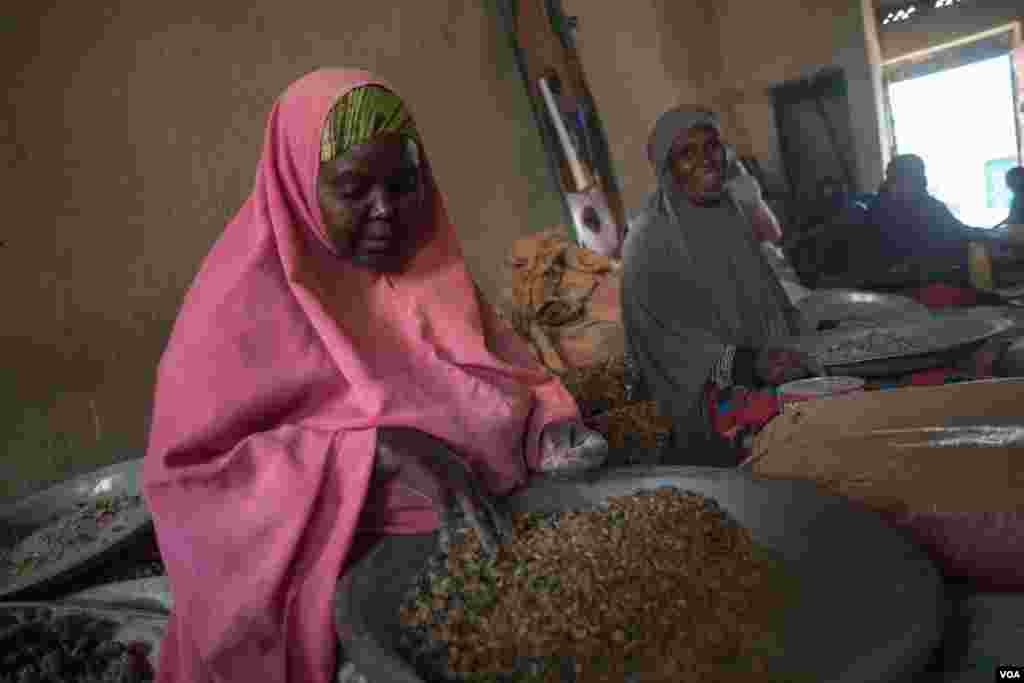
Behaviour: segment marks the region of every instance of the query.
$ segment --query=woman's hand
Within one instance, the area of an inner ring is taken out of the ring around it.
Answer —
[[[609,447],[607,442],[601,434],[585,426],[577,420],[567,420],[547,425],[542,434],[541,441],[542,452],[540,469],[544,474],[555,475],[572,475],[595,469],[603,465],[608,457]]]
[[[813,376],[821,376],[825,374],[822,364],[810,355],[793,350],[765,348],[758,353],[755,363],[755,371],[759,380],[765,384],[775,386],[789,382]]]
[[[396,479],[399,485],[422,496],[432,502],[441,520],[441,545],[446,548],[451,539],[450,530],[456,517],[456,509],[461,508],[470,524],[477,530],[484,552],[493,556],[500,544],[511,538],[512,526],[508,517],[500,510],[471,470],[443,441],[419,430],[399,427],[383,427],[378,429],[376,457],[372,485],[379,485]]]

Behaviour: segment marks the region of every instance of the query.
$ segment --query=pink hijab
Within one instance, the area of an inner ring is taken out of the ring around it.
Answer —
[[[336,99],[359,85],[388,85],[364,70],[316,70],[293,84],[277,101],[270,116],[254,190],[207,257],[187,296],[158,370],[153,423],[143,472],[145,498],[152,513],[176,604],[162,649],[158,677],[160,683],[208,683],[230,681],[325,683],[333,676],[336,654],[331,600],[358,531],[370,533],[425,533],[436,528],[437,516],[427,504],[388,485],[368,491],[378,426],[406,426],[426,432],[451,443],[496,495],[522,485],[539,464],[541,430],[550,422],[579,416],[571,395],[533,360],[524,344],[479,296],[467,271],[440,193],[433,191],[436,234],[402,275],[383,276],[355,268],[335,255],[326,239],[316,192],[321,127]]]

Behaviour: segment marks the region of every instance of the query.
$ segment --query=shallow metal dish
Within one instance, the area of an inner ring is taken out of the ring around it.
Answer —
[[[822,323],[832,321],[840,324],[861,323],[902,323],[921,320],[929,320],[932,316],[928,308],[908,297],[847,289],[817,290],[801,300],[796,305],[812,329],[817,330]]]
[[[93,607],[120,608],[149,611],[162,614],[169,614],[173,606],[168,576],[150,578],[104,584],[72,594],[60,600],[61,604],[68,604]]]
[[[967,308],[951,308],[933,314],[937,320],[941,320],[971,317],[993,320],[999,318],[1008,320],[1012,323],[1010,327],[997,336],[1001,338],[1013,338],[1024,336],[1024,308],[1009,306],[979,306]]]
[[[40,528],[61,517],[75,512],[79,503],[89,503],[104,497],[120,495],[141,495],[140,484],[141,458],[116,464],[74,478],[0,508],[0,547],[11,548]],[[43,566],[22,576],[11,577],[6,571],[0,571],[0,599],[8,600],[17,597],[48,597],[59,589],[61,585],[93,567],[108,561],[152,527],[151,515],[144,505],[128,511],[118,524],[119,531],[109,527],[101,531],[98,542],[78,548],[69,548],[62,559]]]
[[[549,512],[592,506],[609,498],[671,485],[711,498],[751,533],[754,540],[778,552],[802,586],[801,600],[792,612],[784,639],[801,646],[787,651],[784,666],[822,683],[905,682],[925,667],[939,638],[946,609],[943,584],[934,565],[918,547],[884,524],[876,514],[851,507],[840,498],[821,494],[812,483],[800,481],[756,481],[741,472],[687,467],[640,467],[616,469],[589,483],[541,480],[505,502],[512,512]],[[355,614],[372,635],[349,643],[349,653],[358,670],[369,680],[420,681],[391,653],[399,626],[398,607],[406,590],[436,547],[436,535],[388,536],[352,567],[348,613]]]
[[[37,616],[46,615],[50,618],[56,618],[67,615],[78,614],[114,622],[119,625],[113,639],[126,644],[137,642],[145,643],[149,648],[147,658],[152,668],[156,671],[159,660],[160,645],[166,633],[168,618],[160,614],[137,610],[123,609],[109,609],[38,602],[0,602],[0,615],[9,618],[27,609],[36,611]]]
[[[979,343],[1008,331],[1014,327],[1014,322],[1002,315],[986,312],[949,313],[931,320],[892,324],[884,324],[869,328],[859,328],[829,332],[785,340],[782,345],[819,357],[832,374],[866,376],[856,368],[864,364],[903,359],[918,359],[925,360],[929,357]],[[866,352],[841,362],[829,360],[826,355],[828,347],[842,343],[848,343],[877,333],[887,333],[897,336],[912,339],[916,348],[913,352],[894,353],[890,352]]]

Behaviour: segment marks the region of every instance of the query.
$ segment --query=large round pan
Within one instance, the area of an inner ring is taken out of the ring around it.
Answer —
[[[168,576],[158,576],[149,578],[103,584],[68,595],[59,601],[64,604],[95,607],[120,608],[155,612],[166,615],[170,613],[173,603]]]
[[[932,316],[928,308],[908,297],[847,289],[817,290],[801,299],[796,306],[814,331],[826,326],[837,328],[930,320]]]
[[[864,377],[889,375],[933,367],[947,361],[950,354],[981,343],[1013,329],[1015,323],[1002,315],[989,312],[947,313],[929,320],[904,323],[892,323],[860,328],[840,329],[830,332],[791,339],[782,343],[786,346],[805,352],[818,358],[832,375],[846,375]],[[836,352],[834,348],[850,348],[867,339],[880,335],[886,335],[907,341],[906,347],[881,348]]]
[[[72,479],[0,508],[0,553],[6,554],[38,530],[78,510],[80,504],[88,506],[97,503],[100,499],[123,495],[138,496],[141,458],[112,465]],[[36,569],[18,574],[8,570],[6,562],[0,562],[0,599],[8,600],[18,597],[46,598],[56,594],[62,586],[89,569],[109,561],[151,529],[151,515],[143,504],[119,514],[116,523],[99,530],[95,542],[67,549],[61,559],[41,565]]]
[[[801,599],[793,609],[783,641],[797,644],[787,651],[785,666],[821,683],[876,683],[906,681],[925,667],[939,639],[946,610],[943,585],[936,569],[923,552],[871,512],[854,509],[840,498],[824,495],[806,481],[755,481],[741,472],[679,467],[634,467],[612,470],[590,482],[540,481],[506,502],[511,512],[550,512],[597,505],[610,498],[671,485],[712,499],[750,532],[754,540],[778,552],[801,586]],[[409,586],[436,548],[435,535],[387,537],[352,568],[349,614],[356,614],[372,635],[350,643],[351,659],[368,680],[419,680],[390,653],[399,627],[398,607]]]

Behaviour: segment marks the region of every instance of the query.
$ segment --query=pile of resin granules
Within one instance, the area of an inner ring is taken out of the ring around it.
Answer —
[[[635,380],[624,356],[591,367],[571,369],[559,376],[563,384],[577,402],[582,417],[588,426],[601,433],[607,440],[614,456],[621,454],[622,461],[613,464],[652,464],[667,446],[672,425],[671,420],[660,415],[654,402],[638,398],[640,392],[630,385]]]
[[[803,679],[768,673],[773,657],[781,653],[781,614],[795,596],[795,584],[770,556],[708,499],[668,487],[611,500],[600,508],[562,513],[515,515],[515,537],[492,559],[483,557],[475,532],[461,529],[448,553],[432,557],[402,609],[401,653],[428,683],[467,681],[479,683],[647,682],[794,681]]]
[[[149,645],[140,642],[125,644],[113,639],[118,626],[114,621],[96,618],[83,613],[61,614],[48,608],[13,608],[0,608],[0,683],[142,683],[154,680],[154,673],[147,659]]]

